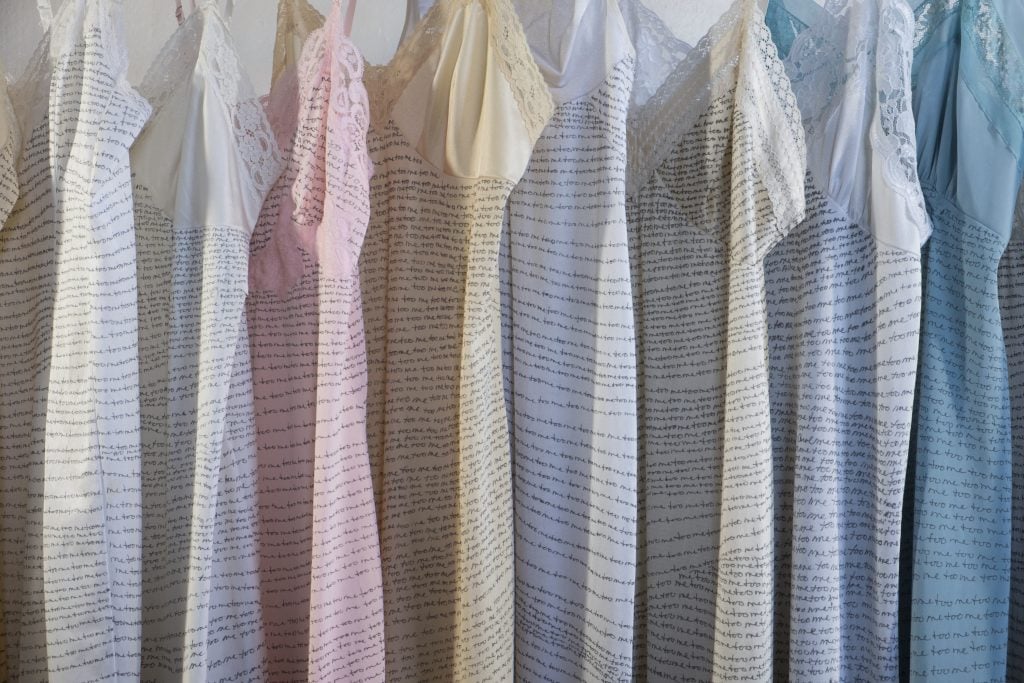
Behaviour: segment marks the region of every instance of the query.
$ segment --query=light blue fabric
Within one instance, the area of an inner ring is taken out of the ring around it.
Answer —
[[[1012,494],[1009,385],[998,298],[997,267],[1011,233],[1013,212],[1024,156],[1024,75],[1018,71],[1021,61],[1017,36],[1024,34],[1024,13],[1014,8],[1021,0],[930,0],[917,6],[917,44],[913,76],[920,176],[935,229],[925,256],[923,324],[918,396],[916,446],[913,453],[913,533],[909,557],[911,588],[908,671],[910,681],[1003,681],[1006,675],[1010,573],[1011,498]]]
[[[792,0],[773,0],[767,9],[773,34],[802,113],[807,150],[806,217],[765,259],[775,504],[776,677],[795,682],[864,681],[897,683],[899,662],[897,605],[901,519],[918,360],[921,301],[921,245],[931,230],[916,172],[917,159],[910,85],[914,19],[904,0],[830,0],[827,11],[812,2],[803,8]]]

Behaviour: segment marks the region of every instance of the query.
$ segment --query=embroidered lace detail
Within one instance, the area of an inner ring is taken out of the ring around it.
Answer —
[[[366,90],[363,84],[364,62],[355,45],[344,34],[339,14],[334,10],[323,27],[310,34],[300,59],[298,88],[303,105],[296,117],[299,123],[298,135],[319,137],[319,144],[295,150],[279,182],[291,192],[287,200],[281,203],[281,214],[273,230],[270,242],[253,256],[254,287],[259,287],[262,273],[279,272],[278,282],[285,292],[301,281],[310,262],[318,263],[324,276],[336,279],[346,278],[356,271],[369,216],[369,188],[372,166],[367,145],[370,107]],[[327,109],[320,110],[317,102],[323,102]],[[310,188],[325,188],[321,193]]]
[[[277,34],[274,47],[273,68],[271,83],[275,83],[281,74],[295,59],[293,48],[307,39],[313,30],[323,25],[325,19],[323,15],[306,0],[281,0],[278,7],[277,24]]]
[[[985,67],[998,96],[1013,113],[1021,128],[1024,129],[1024,59],[1013,44],[1003,20],[991,3],[980,0],[971,0],[963,4],[963,24],[967,40],[973,45]]]
[[[533,59],[524,32],[510,0],[442,0],[434,5],[388,65],[367,67],[367,82],[374,125],[384,127],[391,114],[392,107],[418,69],[440,45],[440,40],[454,13],[472,3],[477,2],[485,9],[493,47],[501,54],[498,63],[510,86],[531,139],[538,138],[554,111],[554,104],[539,68]]]
[[[827,134],[823,129],[838,108],[854,100],[866,109],[876,107],[880,128],[871,132],[871,140],[883,164],[883,174],[890,187],[904,198],[912,214],[911,221],[921,229],[922,242],[930,232],[930,222],[917,176],[916,133],[910,98],[911,36],[913,17],[904,3],[885,0],[874,2],[855,2],[836,0],[826,8],[836,16],[823,18],[798,35],[785,64],[802,110],[808,140],[815,141]],[[809,166],[821,187],[831,188],[830,168],[815,167],[813,158]],[[844,206],[854,220],[860,221],[868,206]]]
[[[619,0],[618,4],[636,53],[635,74],[631,97],[631,107],[641,107],[653,96],[669,74],[684,60],[691,46],[678,38],[656,13],[647,8],[640,0]]]
[[[989,0],[929,0],[916,9],[915,52],[927,45],[933,31],[951,15],[961,12],[960,23],[963,42],[971,44],[987,74],[987,82],[978,82],[984,79],[973,78],[966,84],[978,94],[988,95],[1002,102],[1010,111],[1024,130],[1024,58],[1014,45],[1006,25],[996,9]]]
[[[913,18],[905,3],[883,0],[879,16],[879,30],[875,76],[876,82],[878,116],[881,134],[873,134],[872,138],[885,161],[883,171],[890,186],[906,200],[906,205],[912,214],[911,221],[920,228],[920,243],[924,244],[931,232],[931,222],[921,188],[917,168],[916,126],[911,101],[911,72],[913,57],[911,33],[914,29]]]
[[[770,32],[764,21],[764,12],[752,1],[753,15],[747,17],[743,59],[748,61],[745,71],[751,74],[760,69],[765,71],[764,77],[754,76],[745,80],[739,103],[744,103],[749,111],[759,112],[759,119],[773,130],[758,127],[760,152],[754,160],[772,203],[776,230],[783,234],[803,219],[805,214],[805,202],[806,146],[800,111],[783,64],[779,57]]]
[[[282,163],[275,137],[261,104],[241,67],[224,20],[215,2],[204,2],[199,9],[187,18],[171,41],[166,45],[148,71],[140,89],[157,111],[165,105],[168,99],[188,77],[193,70],[201,66],[215,81],[217,94],[227,110],[235,133],[235,142],[250,181],[247,191],[255,206],[259,206],[280,172]]]
[[[645,105],[637,111],[630,129],[633,153],[628,183],[629,195],[635,195],[674,149],[674,144],[697,120],[713,99],[731,93],[736,93],[736,105],[752,112],[752,118],[782,129],[762,130],[763,139],[758,141],[759,158],[755,160],[773,202],[777,226],[786,229],[801,219],[804,211],[803,194],[806,150],[800,112],[783,66],[764,20],[764,10],[758,0],[736,0]],[[742,92],[736,92],[741,72],[751,77],[742,79]],[[777,137],[783,138],[782,143],[773,141]],[[719,58],[712,61],[712,52]],[[711,73],[712,64],[718,68]]]
[[[803,117],[803,123],[808,139],[819,135],[821,127],[841,104],[840,93],[865,80],[867,75],[867,64],[873,41],[863,33],[855,38],[859,44],[851,51],[846,49],[851,27],[849,13],[840,8],[839,12],[825,16],[797,34],[784,64]]]
[[[915,11],[915,22],[914,45],[915,51],[923,46],[934,27],[942,23],[945,18],[959,10],[960,0],[928,0],[917,7]]]
[[[644,106],[631,111],[629,130],[631,139],[629,147],[635,151],[630,158],[630,171],[628,181],[629,195],[635,195],[654,171],[672,151],[672,141],[677,141],[685,131],[693,126],[712,98],[734,88],[740,35],[739,26],[750,0],[735,0],[730,7],[688,53],[682,62],[669,74]],[[714,74],[710,72],[712,51],[736,56],[722,63]]]

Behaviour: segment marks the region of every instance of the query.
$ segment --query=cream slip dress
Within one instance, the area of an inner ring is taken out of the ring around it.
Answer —
[[[266,673],[260,596],[257,470],[251,368],[245,312],[250,237],[266,194],[280,171],[279,152],[263,110],[242,70],[227,25],[227,13],[214,0],[201,0],[186,17],[178,5],[179,27],[147,73],[141,88],[155,112],[131,150],[138,246],[140,374],[143,448],[142,680],[219,681],[262,680]]]
[[[433,7],[389,65],[366,70],[371,109],[369,148],[374,167],[370,223],[360,261],[367,339],[369,383],[367,431],[381,534],[388,681],[509,681],[513,677],[514,565],[510,447],[503,392],[498,257],[504,206],[511,190],[524,173],[534,145],[552,112],[552,101],[509,0],[443,0]]]

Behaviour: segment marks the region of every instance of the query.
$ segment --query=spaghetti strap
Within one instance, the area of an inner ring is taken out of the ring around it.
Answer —
[[[353,24],[357,1],[358,0],[348,0],[345,15],[343,26],[343,32],[346,37],[350,37]]]
[[[53,15],[51,0],[37,0],[37,6],[41,24],[44,31],[48,31],[52,23]]]

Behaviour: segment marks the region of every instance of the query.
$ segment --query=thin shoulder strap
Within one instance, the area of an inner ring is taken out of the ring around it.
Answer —
[[[52,23],[53,15],[51,0],[37,0],[37,6],[41,24],[44,32],[48,31]]]
[[[409,36],[414,32],[421,19],[420,6],[418,0],[407,0],[407,7],[405,24],[398,44],[404,43]]]
[[[184,12],[182,0],[176,0],[176,7],[175,16],[179,25],[183,24],[186,16]],[[191,0],[191,7],[190,14],[196,10],[196,4],[195,0]]]
[[[343,31],[346,37],[350,37],[357,3],[357,0],[348,0],[346,10],[343,26]]]

